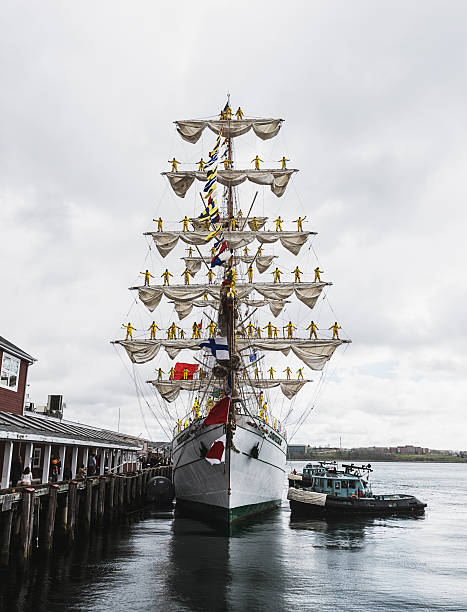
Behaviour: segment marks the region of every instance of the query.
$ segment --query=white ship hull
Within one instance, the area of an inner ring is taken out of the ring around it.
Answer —
[[[199,421],[177,435],[173,442],[173,476],[177,503],[177,507],[207,519],[227,524],[265,511],[280,505],[284,482],[286,455],[286,441],[280,434],[257,418],[253,419],[244,415],[238,415],[236,428],[233,435],[234,448],[226,449],[224,463],[211,465],[204,457],[205,451],[210,448],[213,442],[225,433],[225,425],[202,427]]]

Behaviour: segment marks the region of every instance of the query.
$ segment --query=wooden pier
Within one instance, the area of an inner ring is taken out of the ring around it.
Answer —
[[[161,466],[153,468],[148,468],[136,473],[113,474],[88,478],[84,480],[53,484],[30,486],[0,491],[0,566],[7,566],[14,557],[23,562],[29,561],[33,548],[50,551],[58,542],[72,544],[78,535],[89,533],[90,529],[107,527],[132,511],[143,507],[148,480],[155,476],[164,476],[171,479],[172,466]]]

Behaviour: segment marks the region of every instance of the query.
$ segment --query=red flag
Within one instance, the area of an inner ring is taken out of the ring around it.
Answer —
[[[227,422],[230,403],[230,397],[226,396],[214,405],[209,414],[204,421],[202,425],[209,425],[225,423]]]
[[[214,464],[218,464],[225,461],[225,452],[226,436],[225,434],[216,440],[214,442],[206,454],[205,458],[209,463]]]
[[[193,375],[198,369],[198,364],[180,363],[176,363],[174,369],[174,380],[185,380],[184,373],[184,369],[188,370],[187,375],[187,380],[193,380]]]

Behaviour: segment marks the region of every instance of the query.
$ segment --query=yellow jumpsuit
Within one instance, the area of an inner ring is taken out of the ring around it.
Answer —
[[[236,116],[237,120],[242,120],[243,118],[243,112],[241,108],[242,107],[239,107],[236,112]]]
[[[323,273],[323,271],[318,268],[320,267],[316,267],[314,270],[315,274],[314,278],[314,282],[321,282],[320,273]]]
[[[297,370],[297,375],[298,373],[297,379],[300,380],[300,379],[302,380],[304,379],[303,372],[303,368],[301,368]]]
[[[170,282],[170,277],[173,276],[168,270],[167,268],[164,273],[160,276],[164,279],[164,281],[163,285],[166,286],[166,285],[169,286]]]
[[[294,271],[294,282],[299,283],[301,282],[300,276],[302,272],[299,270],[298,266],[297,266]]]
[[[282,231],[282,220],[280,216],[278,218],[273,221],[276,223],[276,231]]]
[[[253,279],[253,269],[251,264],[247,270],[248,279],[249,283],[252,283]]]
[[[299,217],[293,221],[297,223],[297,231],[303,231],[303,226],[302,224],[306,217],[303,218]]]
[[[270,379],[274,379],[274,373],[275,371],[273,367],[272,367],[268,370],[270,377]]]
[[[306,328],[306,330],[310,329],[310,339],[314,338],[312,337],[314,336],[316,340],[317,338],[317,333],[316,333],[319,328],[317,326],[314,322],[315,321],[311,321],[310,325]]]
[[[128,323],[128,325],[123,325],[122,327],[126,328],[126,336],[125,340],[132,339],[133,339],[132,332],[132,331],[136,331],[136,327],[135,329],[131,324],[132,323]]]
[[[175,371],[173,367],[170,370],[169,376],[169,380],[174,380]]]
[[[150,332],[150,339],[152,340],[156,339],[156,331],[160,329],[155,323],[154,320],[148,329]]]
[[[154,278],[154,277],[147,269],[146,271],[141,273],[143,276],[144,274],[144,285],[145,287],[150,285],[150,278]]]
[[[216,328],[217,327],[215,323],[211,322],[207,327],[209,332],[209,338],[215,338]]]
[[[285,367],[287,368],[283,371],[286,373],[286,379],[289,380],[290,380],[290,377],[291,371],[290,367]]]
[[[201,158],[198,163],[198,171],[204,171],[205,167],[205,163],[203,159],[204,158]]]
[[[253,337],[253,331],[255,330],[255,326],[250,322],[246,327],[248,335],[248,339],[249,338]]]
[[[162,376],[164,372],[163,371],[161,368],[158,368],[158,381],[162,380]]]
[[[157,222],[157,230],[158,232],[162,232],[163,230],[163,221],[161,217],[157,218],[159,219],[154,219],[155,222]]]
[[[258,231],[259,227],[258,226],[258,220],[256,217],[252,217],[254,218],[251,220],[250,228],[251,226],[252,231]]]
[[[271,340],[272,336],[274,327],[270,321],[263,329],[266,329],[268,333],[268,338],[270,338]]]
[[[179,222],[183,223],[183,227],[182,231],[185,232],[185,231],[189,231],[189,219],[186,215],[183,220]]]
[[[263,162],[263,161],[257,154],[255,157],[251,162],[252,163],[254,162],[256,171],[257,170],[261,169],[260,168],[259,162]]]
[[[287,159],[284,155],[283,158],[280,160],[282,165],[281,166],[282,169],[287,169],[287,167],[286,165],[289,160],[290,162],[290,159]]]
[[[206,275],[208,276],[208,280],[209,284],[212,284],[214,276],[214,272],[210,269],[209,269]]]
[[[171,171],[172,172],[178,172],[178,165],[180,162],[175,159],[175,157],[167,162],[172,164]]]
[[[184,269],[186,270],[180,275],[184,277],[184,283],[185,285],[189,285],[190,279],[190,274],[188,269]]]
[[[289,323],[283,328],[287,330],[287,337],[288,339],[292,339],[293,337],[293,331],[298,328],[295,327],[289,320]]]
[[[271,273],[274,275],[274,283],[279,283],[281,282],[280,278],[282,273],[277,267],[276,270]]]
[[[329,328],[328,329],[333,331],[333,334],[332,339],[339,339],[339,329],[341,329],[341,327],[335,322],[336,323]]]

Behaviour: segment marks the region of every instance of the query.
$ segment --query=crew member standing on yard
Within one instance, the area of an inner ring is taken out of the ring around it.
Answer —
[[[148,329],[149,332],[150,330],[150,338],[151,340],[155,340],[156,338],[156,331],[161,329],[155,323],[155,321],[154,320]]]
[[[259,157],[257,154],[253,160],[250,162],[255,164],[255,170],[259,170],[260,169],[260,165],[259,162],[263,162],[263,160],[259,158]]]
[[[294,274],[294,282],[296,283],[300,283],[301,281],[300,274],[301,276],[302,272],[299,268],[298,265],[293,272]]]
[[[283,157],[280,161],[282,165],[281,164],[281,169],[287,169],[287,162],[291,160],[289,159],[284,156]]]
[[[293,221],[297,223],[297,231],[302,232],[303,230],[303,226],[302,224],[303,222],[306,218],[306,216],[302,218],[300,215],[296,220]]]
[[[316,331],[319,329],[312,319],[310,325],[305,329],[308,330],[309,328],[310,332],[310,339],[312,339],[314,335],[315,339],[317,339],[317,335]]]
[[[129,321],[128,325],[126,325],[122,324],[122,327],[126,329],[126,336],[125,340],[132,339],[133,339],[133,337],[132,332],[137,330],[133,327]]]
[[[324,272],[325,271],[320,270],[319,266],[314,269],[315,274],[314,281],[315,282],[321,282],[320,274]]]
[[[150,285],[150,278],[154,278],[152,274],[146,268],[145,272],[141,272],[141,273],[144,277],[144,285],[145,287]]]
[[[168,161],[168,163],[171,163],[171,172],[178,172],[178,165],[180,162],[176,160],[175,156],[173,159]]]
[[[274,221],[276,224],[276,232],[278,231],[282,231],[282,219],[280,215]]]
[[[328,329],[333,331],[333,334],[332,339],[339,339],[339,329],[341,329],[341,327],[336,322],[329,328]]]
[[[160,276],[162,277],[164,281],[163,285],[165,286],[169,286],[170,282],[170,277],[174,276],[166,269],[162,275]]]

